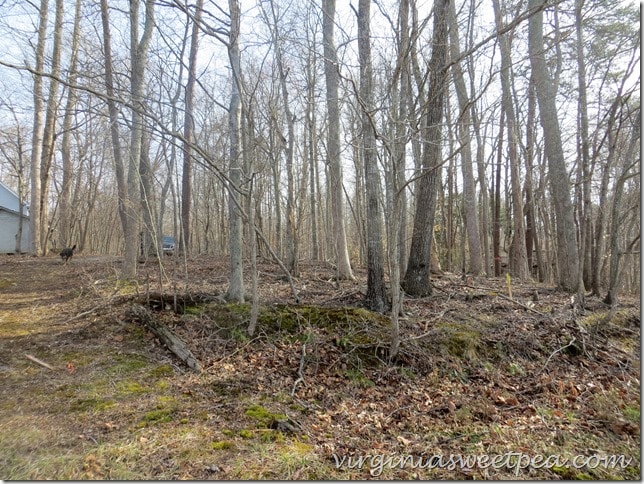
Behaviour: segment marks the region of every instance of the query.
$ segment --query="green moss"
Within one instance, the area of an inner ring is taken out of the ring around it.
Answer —
[[[173,396],[159,396],[157,399],[157,407],[159,408],[166,407],[170,407],[174,408],[178,407],[178,403],[175,397]]]
[[[285,437],[281,431],[273,430],[269,430],[260,433],[260,440],[267,443],[270,442],[285,442]]]
[[[244,329],[237,327],[235,327],[230,329],[230,337],[236,341],[240,343],[245,343],[249,341],[249,338],[244,327]]]
[[[138,355],[123,354],[119,355],[115,355],[111,360],[113,364],[110,367],[106,369],[106,373],[111,376],[126,374],[140,370],[148,366],[148,361],[143,357]]]
[[[284,449],[284,452],[287,452],[300,455],[304,455],[312,453],[314,451],[314,447],[309,444],[302,442],[298,440],[294,440],[289,446]]]
[[[251,430],[245,429],[243,429],[239,431],[239,436],[245,439],[249,439],[253,438],[254,434]]]
[[[626,406],[623,410],[623,416],[627,419],[635,423],[640,423],[641,413],[640,407],[630,406]]]
[[[170,386],[168,382],[164,381],[156,381],[154,385],[155,389],[160,390],[160,391],[167,390]]]
[[[78,411],[82,412],[87,411],[94,411],[98,412],[106,410],[116,405],[115,401],[108,399],[90,397],[86,398],[79,399],[73,402],[69,407],[71,411]]]
[[[151,369],[148,373],[151,377],[160,378],[165,377],[169,377],[174,375],[174,370],[172,366],[167,364],[162,364],[164,365],[159,365]]]
[[[311,327],[326,328],[330,330],[350,330],[355,327],[387,330],[389,326],[389,320],[386,316],[363,309],[350,307],[332,308],[316,306],[294,306],[286,304],[276,304],[276,305],[260,307],[258,318],[258,326],[268,333],[277,332],[283,332],[297,334],[304,338],[310,338],[312,333],[302,332],[302,328]],[[216,321],[220,327],[229,332],[234,328],[241,329],[245,334],[245,328],[250,316],[250,304],[226,303],[210,303],[199,307],[203,308],[203,314]],[[373,339],[366,338],[355,343],[360,344],[373,342]]]
[[[125,396],[129,394],[134,394],[138,395],[150,392],[151,390],[150,388],[142,385],[134,381],[125,380],[117,382],[115,386],[118,394]]]
[[[582,472],[577,469],[558,466],[552,466],[551,471],[560,476],[566,480],[595,480],[592,476],[585,472]]]
[[[256,421],[258,425],[268,428],[269,427],[276,422],[287,420],[287,416],[283,414],[273,413],[269,411],[263,407],[259,405],[253,404],[246,410],[245,414],[250,417]]]
[[[204,313],[204,308],[200,306],[185,306],[183,312],[184,310],[184,314],[195,315],[200,315]]]
[[[211,444],[213,450],[225,450],[230,449],[234,446],[233,445],[230,441],[216,441]]]
[[[455,331],[449,338],[447,345],[449,353],[454,356],[469,359],[476,359],[480,336],[478,332],[466,330],[461,330],[459,331]]]
[[[527,373],[526,372],[522,365],[512,362],[513,363],[509,363],[507,370],[508,374],[512,376],[523,376]]]
[[[138,428],[146,427],[146,426],[170,422],[174,420],[174,411],[171,409],[158,409],[147,412],[142,418],[137,425]]]

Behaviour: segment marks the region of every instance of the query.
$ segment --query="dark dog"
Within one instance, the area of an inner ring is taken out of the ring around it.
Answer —
[[[63,249],[60,253],[61,258],[63,261],[63,263],[67,263],[73,256],[76,245],[72,246],[74,247]]]

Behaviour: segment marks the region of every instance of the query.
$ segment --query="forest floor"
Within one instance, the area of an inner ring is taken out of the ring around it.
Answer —
[[[568,295],[541,284],[444,274],[433,279],[434,293],[431,297],[405,300],[400,354],[394,362],[388,360],[389,319],[359,307],[367,285],[364,272],[357,270],[357,281],[335,281],[332,266],[303,264],[301,276],[294,281],[301,300],[296,304],[286,279],[274,263],[259,263],[260,310],[256,335],[248,337],[249,305],[226,304],[221,296],[227,288],[227,261],[201,257],[184,263],[177,257],[140,265],[137,282],[118,282],[119,259],[78,254],[65,266],[57,256],[39,258],[0,255],[0,479],[20,480],[143,479],[301,479],[640,479],[640,296],[622,297],[620,306],[611,312],[598,298],[588,297],[584,311],[575,310]],[[199,373],[188,368],[136,317],[138,304],[182,339],[202,366]]]

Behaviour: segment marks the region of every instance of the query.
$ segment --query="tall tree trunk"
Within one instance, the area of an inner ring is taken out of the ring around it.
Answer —
[[[48,253],[48,242],[51,236],[51,230],[49,218],[49,191],[51,168],[54,157],[56,122],[58,117],[59,105],[58,93],[60,84],[62,45],[62,35],[64,11],[64,0],[56,0],[54,34],[52,57],[51,76],[49,80],[49,87],[43,135],[43,146],[41,154],[39,207],[40,243],[43,255]]]
[[[556,107],[556,92],[545,60],[543,33],[543,8],[545,4],[543,0],[529,0],[529,8],[534,12],[529,21],[529,49],[532,72],[536,90],[542,128],[544,132],[545,144],[545,150],[548,161],[550,183],[553,196],[556,219],[557,249],[557,258],[559,263],[558,284],[561,289],[570,292],[576,292],[579,285],[579,255],[577,246],[575,226],[573,215],[573,208],[570,198],[570,189]]]
[[[619,241],[619,231],[623,208],[622,203],[625,183],[629,176],[629,172],[636,163],[631,160],[637,159],[635,155],[640,138],[641,116],[639,108],[634,117],[635,120],[629,145],[624,157],[621,171],[615,182],[615,186],[611,210],[611,226],[609,234],[610,257],[609,280],[609,286],[604,302],[612,306],[618,304],[618,293],[620,280],[619,275],[621,271],[620,262],[622,254]]]
[[[162,255],[162,242],[157,223],[157,207],[154,186],[154,175],[152,172],[149,153],[150,147],[150,131],[144,128],[142,135],[139,170],[140,176],[140,188],[143,226],[141,231],[142,235],[142,242],[146,257],[151,254]]]
[[[241,69],[239,45],[239,41],[241,14],[239,0],[229,0],[230,18],[231,22],[228,47],[228,53],[232,71],[232,86],[229,113],[230,146],[229,177],[230,182],[228,207],[229,213],[229,246],[231,270],[229,285],[226,296],[230,301],[245,302],[245,293],[243,277],[243,233],[241,207],[240,193],[239,188],[242,180],[241,125]]]
[[[592,269],[592,291],[593,295],[600,296],[601,275],[606,246],[605,227],[605,223],[608,218],[608,195],[610,179],[613,172],[613,167],[616,155],[616,150],[614,145],[616,140],[613,134],[614,125],[616,121],[618,108],[621,102],[621,89],[612,103],[608,113],[606,124],[606,136],[608,143],[606,159],[603,162],[603,171],[598,196],[599,201],[597,215],[595,223],[595,242]]]
[[[373,78],[371,60],[370,29],[370,0],[359,0],[358,21],[358,44],[360,71],[359,103],[361,104],[363,161],[365,169],[367,238],[367,291],[365,301],[367,307],[373,311],[384,312],[387,307],[387,293],[384,281],[383,248],[382,241],[382,209],[379,201],[381,193],[380,178],[378,170],[374,120],[371,116],[373,111]]]
[[[35,68],[37,72],[34,76],[33,98],[34,102],[34,115],[32,136],[31,167],[30,221],[31,243],[31,249],[35,255],[43,255],[43,250],[41,238],[41,226],[40,222],[41,216],[40,204],[41,184],[41,155],[43,151],[43,131],[45,116],[43,89],[43,78],[39,73],[43,72],[46,42],[48,17],[48,0],[41,0],[39,14],[38,37],[35,55]]]
[[[400,275],[405,273],[407,261],[407,239],[406,235],[407,219],[406,164],[407,158],[406,154],[409,137],[409,111],[411,100],[410,62],[411,46],[409,20],[410,0],[401,0],[398,9],[398,56],[394,78],[392,82],[395,94],[393,99],[394,137],[392,152],[392,162],[393,174],[391,178],[391,187],[393,206],[390,212],[395,220],[395,227],[391,227],[388,246],[395,249],[395,253],[390,251],[390,263],[392,267],[396,260],[398,267],[391,275],[392,293],[392,306],[396,303],[394,293],[394,282],[400,283]],[[397,274],[397,282],[393,278],[393,274]]]
[[[290,108],[288,87],[286,82],[289,68],[285,66],[283,58],[283,47],[280,41],[280,34],[278,30],[278,18],[273,0],[270,4],[272,19],[266,19],[271,29],[272,40],[278,71],[283,105],[287,126],[287,136],[285,152],[287,183],[286,224],[286,265],[293,276],[299,276],[297,228],[296,230],[294,171],[293,163],[294,159],[295,127],[294,128],[295,118]]]
[[[526,126],[526,149],[525,158],[526,174],[525,178],[526,206],[525,212],[526,222],[525,243],[529,270],[532,272],[535,264],[533,253],[536,245],[539,281],[543,283],[543,273],[541,261],[541,251],[537,239],[536,222],[534,202],[533,177],[534,149],[535,148],[534,135],[534,131],[536,112],[536,99],[533,85],[530,85],[528,95],[528,110]]]
[[[470,98],[474,96],[468,96],[463,70],[459,62],[455,62],[452,68],[452,73],[460,111],[460,116],[458,122],[458,137],[460,142],[461,152],[465,220],[469,253],[469,272],[479,275],[482,271],[481,241],[479,232],[476,193],[471,146],[470,128],[471,124],[470,107]],[[457,60],[460,56],[460,44],[458,32],[458,27],[454,2],[450,6],[450,45],[452,58]]]
[[[101,14],[103,34],[103,46],[105,58],[105,83],[107,98],[107,102],[110,124],[110,133],[117,185],[118,197],[118,212],[123,233],[127,233],[128,218],[126,213],[127,191],[128,191],[125,173],[125,166],[123,157],[119,131],[119,110],[116,103],[111,46],[111,38],[108,7],[107,0],[101,0]]]
[[[509,273],[514,277],[524,280],[529,276],[525,240],[525,231],[522,194],[518,153],[520,142],[519,130],[513,103],[510,78],[512,62],[511,55],[511,31],[502,35],[500,39],[501,65],[502,103],[506,114],[508,138],[508,160],[510,167],[512,210],[512,237],[509,254]],[[504,26],[499,0],[493,0],[496,26],[498,31],[504,30]]]
[[[315,103],[316,74],[315,61],[315,55],[309,54],[307,60],[306,72],[307,84],[307,98],[305,116],[307,121],[306,130],[306,151],[308,163],[309,175],[309,195],[311,230],[311,260],[320,260],[320,248],[318,238],[318,210],[316,182],[318,180],[317,159],[317,127]]]
[[[141,205],[140,170],[143,136],[143,113],[145,109],[144,95],[145,77],[148,50],[154,24],[154,0],[145,0],[145,18],[143,34],[139,40],[139,14],[140,0],[131,0],[130,5],[130,31],[131,77],[130,84],[132,109],[131,116],[130,151],[128,160],[127,179],[127,195],[125,208],[128,221],[124,235],[125,243],[124,257],[121,278],[126,279],[135,278],[137,271],[137,261],[140,244],[140,237],[139,230],[141,218]]]
[[[578,123],[579,128],[578,141],[578,189],[580,188],[581,202],[578,207],[580,211],[579,220],[579,226],[580,241],[579,248],[580,254],[579,263],[580,289],[591,286],[590,270],[592,233],[591,175],[590,170],[588,108],[586,80],[586,66],[582,20],[582,9],[586,0],[576,0],[575,15],[576,44],[579,98],[578,103]]]
[[[339,68],[334,40],[335,10],[335,0],[323,0],[323,38],[324,66],[326,85],[326,100],[328,119],[327,144],[327,158],[329,177],[329,187],[332,215],[334,244],[338,279],[355,279],[350,264],[346,235],[344,215],[344,196],[339,133],[340,125],[340,114],[338,94],[339,76]]]
[[[387,182],[390,194],[389,198],[387,231],[391,306],[391,336],[389,356],[394,359],[399,352],[400,342],[399,318],[403,311],[403,296],[401,288],[401,276],[406,270],[406,230],[407,223],[406,200],[406,148],[409,137],[408,130],[409,121],[408,117],[411,87],[410,82],[410,44],[409,21],[410,4],[409,0],[400,0],[398,14],[398,56],[394,76],[392,81],[394,92],[392,103],[392,117],[394,121],[391,174]]]
[[[191,237],[190,218],[192,202],[193,163],[192,146],[194,134],[194,89],[196,82],[196,71],[197,55],[199,48],[199,32],[204,0],[197,0],[193,20],[188,65],[188,77],[185,90],[184,138],[182,181],[181,214],[182,229],[179,249],[187,255],[191,251]]]
[[[503,154],[503,135],[505,127],[505,111],[502,106],[499,128],[499,132],[497,152],[497,161],[495,169],[495,177],[493,193],[494,198],[493,207],[493,244],[494,274],[498,278],[501,274],[500,236],[501,219],[500,215],[501,209],[501,170]]]
[[[69,87],[62,128],[61,152],[62,164],[62,181],[60,193],[60,237],[63,246],[68,247],[73,245],[71,241],[72,229],[72,207],[71,203],[73,175],[74,177],[73,163],[70,144],[72,135],[73,110],[76,104],[77,96],[76,89]],[[68,81],[70,86],[75,84],[78,76],[78,54],[80,34],[81,0],[76,0],[75,5],[74,24],[72,37],[71,54]]]
[[[442,124],[444,100],[447,81],[447,19],[449,0],[437,0],[434,5],[434,30],[432,44],[432,54],[429,66],[429,94],[426,131],[423,144],[423,174],[419,184],[409,260],[403,283],[404,290],[413,296],[426,296],[432,293],[430,281],[430,257],[432,245],[436,198],[442,160]]]

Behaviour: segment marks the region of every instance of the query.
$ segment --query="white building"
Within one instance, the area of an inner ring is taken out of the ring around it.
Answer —
[[[15,253],[16,249],[17,235],[19,231],[20,211],[19,199],[16,193],[0,181],[0,253]],[[28,253],[31,249],[31,243],[28,206],[23,202],[22,229],[20,249],[22,253]]]

